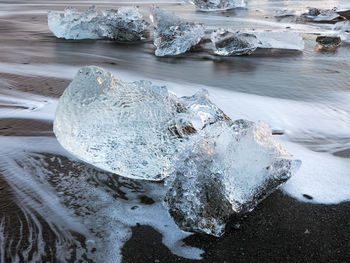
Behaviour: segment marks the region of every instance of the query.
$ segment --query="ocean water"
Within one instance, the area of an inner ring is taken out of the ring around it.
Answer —
[[[131,227],[137,224],[149,225],[162,234],[162,242],[175,254],[186,258],[199,259],[202,252],[199,248],[184,246],[181,240],[189,235],[177,227],[161,204],[163,189],[162,185],[127,179],[101,171],[81,162],[62,149],[52,133],[52,123],[58,97],[81,66],[98,65],[114,73],[116,77],[126,81],[145,79],[164,86],[179,95],[190,95],[202,87],[208,89],[212,100],[233,119],[243,118],[256,121],[261,120],[267,123],[274,129],[283,130],[284,134],[278,137],[282,144],[297,158],[303,161],[301,169],[281,190],[302,202],[334,204],[350,200],[350,70],[350,45],[344,44],[334,52],[316,52],[315,39],[318,34],[332,34],[332,24],[305,22],[291,17],[277,20],[273,15],[275,9],[291,9],[300,13],[308,7],[331,8],[335,7],[350,8],[350,3],[345,0],[286,1],[280,0],[248,0],[247,8],[224,12],[199,12],[190,4],[185,1],[56,1],[0,1],[0,262],[39,262],[43,260],[117,262],[122,260],[121,249],[131,235]],[[95,3],[98,8],[113,8],[126,5],[137,5],[148,19],[150,7],[156,5],[175,12],[178,16],[203,23],[209,27],[229,27],[238,30],[264,30],[300,32],[305,42],[305,51],[261,50],[248,57],[219,58],[199,52],[194,52],[175,58],[158,58],[154,56],[154,49],[151,38],[140,43],[124,44],[106,40],[94,41],[90,40],[76,41],[57,39],[47,28],[47,10],[63,10],[67,5],[83,10]],[[145,196],[153,199],[153,203],[144,203]],[[312,196],[312,200],[304,198],[304,194]]]

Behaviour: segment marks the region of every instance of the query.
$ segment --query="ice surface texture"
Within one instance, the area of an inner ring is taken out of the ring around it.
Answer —
[[[226,220],[231,214],[248,211],[254,208],[256,204],[283,183],[294,173],[300,162],[292,159],[272,136],[271,131],[265,124],[241,120],[234,122],[209,100],[209,94],[203,89],[191,97],[178,98],[173,94],[169,93],[165,87],[159,87],[145,81],[126,83],[116,79],[109,73],[98,67],[91,66],[80,69],[76,77],[62,95],[58,104],[54,124],[54,133],[62,146],[77,157],[95,166],[129,178],[152,180],[166,180],[167,191],[164,201],[175,221],[180,228],[187,231],[197,231],[219,236],[223,233]]]
[[[66,8],[63,15],[56,11],[48,11],[48,24],[49,28],[58,38],[73,39],[102,39],[106,38],[121,41],[135,41],[143,39],[147,36],[148,24],[143,19],[142,15],[136,7],[122,7],[122,8],[103,11],[97,11],[94,5],[86,11],[81,13],[74,8]]]
[[[156,48],[155,53],[156,56],[175,56],[184,53],[189,50],[193,46],[199,43],[204,35],[204,26],[200,24],[185,21],[177,17],[175,14],[159,8],[155,6],[152,10],[152,17],[154,25],[155,30],[154,35],[154,44]]]
[[[345,20],[347,21],[338,22],[334,25],[333,30],[334,31],[340,35],[342,41],[346,42],[350,42],[350,22],[349,20]]]
[[[246,5],[246,1],[244,0],[191,0],[192,3],[201,10],[205,11],[226,10],[241,7],[245,7]]]

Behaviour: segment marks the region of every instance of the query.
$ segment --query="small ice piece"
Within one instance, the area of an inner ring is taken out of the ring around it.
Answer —
[[[185,125],[180,117],[187,109],[180,103],[175,96],[169,93],[165,87],[157,87],[146,81],[127,83],[117,79],[111,74],[98,67],[90,66],[80,69],[76,76],[59,100],[54,121],[54,132],[60,144],[67,150],[80,159],[97,167],[129,178],[151,180],[161,180],[167,176],[173,160],[177,154],[187,134],[195,133],[195,129],[189,125]]]
[[[286,31],[266,31],[264,32],[254,32],[254,34],[260,42],[261,44],[258,45],[259,48],[265,48],[282,49],[303,50],[304,48],[304,43],[303,39],[299,33]]]
[[[274,15],[275,17],[280,18],[290,16],[296,16],[296,12],[295,10],[279,9],[277,10],[275,10]]]
[[[198,8],[203,11],[210,11],[223,10],[227,10],[241,7],[245,7],[247,5],[246,0],[191,0],[192,3]]]
[[[174,13],[161,9],[155,6],[152,10],[152,18],[154,25],[155,30],[154,35],[154,44],[156,48],[155,53],[156,56],[174,56],[185,53],[192,47],[199,43],[204,35],[205,29],[203,25],[192,22],[188,22],[177,17]]]
[[[234,32],[224,29],[219,29],[211,34],[211,40],[213,44],[213,50],[215,54],[223,56],[242,55],[249,55],[256,50],[257,46],[258,46],[259,42],[255,35],[247,33]]]
[[[332,50],[340,46],[341,42],[341,38],[338,36],[318,36],[316,39],[317,44],[319,49]]]
[[[334,31],[340,35],[342,41],[347,42],[349,42],[350,40],[350,21],[347,20],[345,21],[338,22],[334,25],[333,30]]]
[[[137,7],[123,7],[116,9],[101,11],[97,10],[95,6],[91,6],[87,11],[81,13],[74,8],[66,8],[63,15],[56,11],[48,11],[48,24],[49,28],[58,38],[73,39],[102,39],[106,38],[121,41],[137,41],[146,38],[148,33],[148,23],[143,18]]]
[[[342,16],[338,14],[336,8],[330,9],[324,9],[312,8],[308,8],[308,12],[302,14],[302,17],[315,22],[332,22],[337,21],[342,19]]]
[[[233,214],[251,211],[256,205],[289,179],[297,170],[302,162],[292,159],[286,150],[273,138],[271,129],[265,124],[252,122],[244,120],[238,120],[232,123],[228,120],[220,120],[205,126],[200,132],[195,135],[179,157],[175,165],[174,173],[165,180],[169,188],[164,202],[177,225],[185,231],[200,232],[220,237],[224,233],[226,221]]]

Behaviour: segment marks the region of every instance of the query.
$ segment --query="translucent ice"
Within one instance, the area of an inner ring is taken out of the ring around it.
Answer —
[[[342,41],[349,42],[350,40],[350,22],[349,20],[345,20],[347,21],[338,22],[334,25],[333,30],[334,31],[338,34],[340,35]]]
[[[230,215],[250,211],[262,200],[291,177],[299,167],[300,161],[291,159],[289,155],[271,135],[271,131],[266,124],[239,120],[232,123],[228,121],[219,121],[205,126],[203,130],[193,136],[193,139],[176,162],[174,172],[167,180],[169,188],[165,198],[165,203],[170,213],[180,228],[186,231],[202,232],[216,236],[220,236],[224,233],[225,225]]]
[[[245,7],[246,5],[246,0],[191,0],[192,3],[201,10],[205,11],[226,10],[241,7]]]
[[[63,15],[56,11],[48,11],[48,24],[49,28],[58,38],[73,39],[100,39],[107,38],[122,41],[135,41],[143,39],[147,36],[148,24],[143,19],[142,15],[136,7],[124,7],[117,9],[102,11],[97,11],[94,5],[86,11],[82,13],[73,8],[66,8]]]
[[[54,121],[54,132],[61,145],[67,150],[82,160],[102,169],[130,178],[150,180],[166,180],[166,192],[164,202],[174,220],[181,229],[188,231],[197,231],[219,236],[223,233],[225,224],[230,215],[251,210],[264,198],[288,179],[298,167],[300,162],[292,159],[273,137],[270,129],[264,124],[241,120],[234,122],[210,100],[207,92],[202,90],[192,96],[178,98],[164,87],[155,86],[145,81],[126,83],[114,78],[111,74],[98,67],[90,66],[81,69],[59,100]]]
[[[130,83],[126,83],[116,79],[109,73],[100,68],[91,66],[80,69],[77,75],[61,97],[58,104],[54,124],[54,132],[61,145],[70,152],[79,158],[99,168],[131,178],[153,180],[160,180],[166,177],[172,160],[180,148],[183,134],[191,132],[190,126],[186,129],[176,116],[185,110],[177,100],[175,96],[170,95],[165,87],[154,86],[149,82],[143,81]]]
[[[266,31],[262,32],[254,32],[254,34],[258,39],[258,40],[262,43],[257,46],[260,48],[267,48],[282,49],[303,50],[304,48],[304,43],[303,39],[299,33],[286,31]]]
[[[330,22],[339,20],[343,19],[341,18],[343,17],[336,12],[336,8],[332,9],[324,9],[312,8],[308,8],[308,12],[302,14],[303,17],[309,20],[317,22]]]
[[[246,33],[232,32],[228,30],[222,29],[218,29],[220,30],[214,31],[211,35],[211,40],[213,44],[213,49],[216,54],[224,56],[237,55],[250,55],[254,51],[255,51],[258,46],[259,42],[255,35],[250,34]]]
[[[218,55],[226,56],[235,55],[249,55],[257,49],[255,48],[287,49],[298,50],[304,50],[304,42],[300,34],[293,32],[284,31],[280,32],[281,31],[247,32],[249,33],[236,32],[224,29],[220,29],[213,32],[211,36],[211,40],[213,44],[213,48],[214,52]]]
[[[174,14],[165,10],[156,7],[152,9],[152,17],[155,29],[154,36],[154,44],[156,48],[155,53],[156,56],[173,56],[178,55],[184,53],[190,49],[194,45],[198,44],[204,35],[204,26],[200,24],[185,21],[179,18]]]

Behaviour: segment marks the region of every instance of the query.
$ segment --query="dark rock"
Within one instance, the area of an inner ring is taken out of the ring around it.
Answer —
[[[326,48],[326,49],[339,47],[341,43],[341,38],[338,36],[319,36],[316,38],[316,42],[324,48]]]

